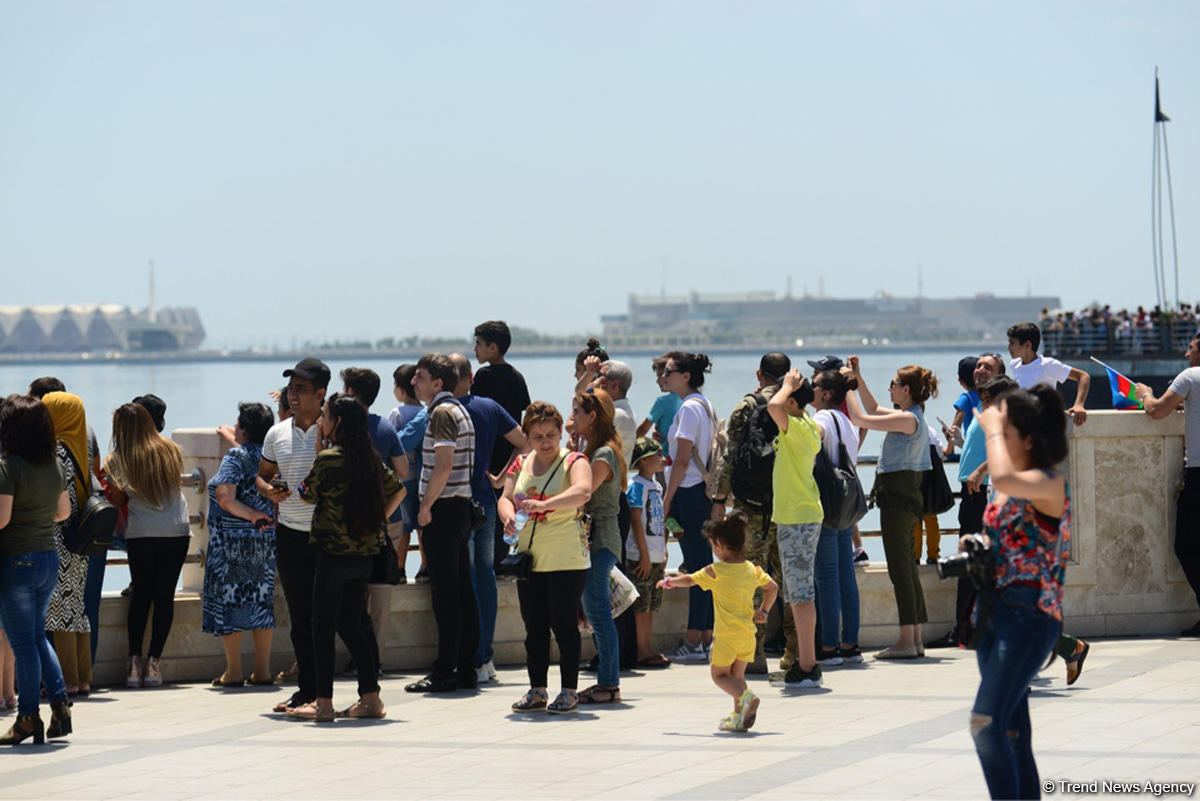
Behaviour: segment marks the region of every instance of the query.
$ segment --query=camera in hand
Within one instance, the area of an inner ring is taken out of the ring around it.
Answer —
[[[961,550],[953,555],[938,560],[936,567],[940,579],[958,578],[968,576],[976,587],[989,586],[994,580],[994,548],[979,533],[963,536],[960,546]]]

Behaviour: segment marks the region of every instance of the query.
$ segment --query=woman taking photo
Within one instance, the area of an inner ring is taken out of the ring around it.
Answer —
[[[977,657],[981,679],[972,711],[970,728],[991,798],[1038,798],[1041,787],[1032,751],[1028,698],[1029,684],[1058,640],[1062,618],[1062,587],[1069,550],[1071,516],[1069,490],[1065,477],[1053,468],[1067,456],[1066,419],[1062,400],[1055,389],[1042,385],[1029,390],[1016,390],[979,413],[978,425],[985,431],[988,468],[996,495],[985,512],[984,533],[994,547],[988,556],[995,566],[995,584],[991,594],[990,614],[982,599],[977,609]]]
[[[12,395],[0,402],[0,497],[0,615],[14,653],[19,695],[16,721],[0,739],[1,745],[15,745],[30,737],[39,745],[47,734],[59,737],[71,732],[71,717],[64,679],[56,656],[45,635],[46,612],[58,578],[58,560],[55,548],[55,523],[68,519],[70,512],[67,478],[55,454],[54,428],[48,411],[41,401],[25,396]],[[48,732],[38,712],[42,685],[51,700],[52,718]]]
[[[589,390],[575,395],[568,429],[585,442],[584,453],[591,467],[591,497],[584,510],[591,516],[590,547],[590,565],[582,598],[584,611],[593,629],[598,656],[597,683],[578,694],[582,704],[613,703],[620,701],[619,676],[619,640],[612,616],[609,575],[622,553],[622,538],[618,522],[619,500],[626,487],[626,466],[622,457],[622,443],[614,423],[614,407],[610,396],[602,389]]]
[[[209,503],[208,521],[209,537],[205,558],[202,631],[221,636],[226,658],[226,668],[222,675],[213,680],[213,686],[269,685],[274,683],[269,668],[270,649],[274,625],[275,549],[274,504],[259,494],[256,484],[264,437],[275,421],[271,409],[260,403],[240,403],[233,433],[235,446],[226,453],[217,472],[208,483]],[[254,668],[247,681],[243,675],[241,656],[242,634],[251,631],[254,644]]]
[[[707,355],[674,351],[667,354],[667,361],[663,371],[663,386],[682,402],[668,431],[666,452],[672,456],[663,500],[667,514],[682,526],[683,532],[679,539],[684,559],[683,571],[693,573],[712,563],[712,550],[700,529],[710,516],[712,505],[707,497],[705,485],[709,470],[718,466],[709,464],[718,422],[712,405],[700,392],[706,373],[711,372],[711,363]],[[689,591],[687,631],[685,637],[666,656],[674,662],[706,662],[711,644],[714,615],[711,594],[694,585]]]
[[[370,441],[366,408],[352,396],[335,393],[326,400],[319,422],[320,448],[308,475],[299,488],[300,499],[315,505],[309,539],[317,549],[313,586],[313,640],[315,661],[316,695],[315,701],[287,710],[288,716],[328,723],[338,716],[357,718],[384,718],[385,712],[379,693],[377,666],[369,624],[363,613],[375,557],[379,552],[389,516],[399,506],[405,491],[393,472],[382,464]],[[357,670],[359,701],[337,714],[332,701],[335,667],[335,631],[345,643]]]
[[[67,487],[71,506],[71,519],[55,526],[55,540],[58,557],[58,581],[46,614],[46,630],[51,633],[69,696],[89,693],[92,676],[90,622],[85,610],[85,595],[89,557],[76,554],[67,549],[63,538],[65,525],[79,513],[90,491],[89,473],[92,462],[83,404],[78,396],[62,391],[45,393],[42,399],[53,421],[56,443],[56,456],[69,479]]]
[[[881,519],[881,531],[889,574],[897,604],[900,628],[897,643],[875,654],[878,659],[915,659],[923,654],[920,624],[927,620],[924,596],[912,550],[912,533],[923,512],[921,488],[922,473],[931,469],[928,433],[923,415],[923,403],[937,393],[937,380],[929,370],[913,365],[899,368],[889,385],[890,409],[881,409],[867,387],[860,371],[858,356],[850,356],[849,363],[862,403],[851,393],[846,395],[850,421],[857,427],[886,432],[877,466],[876,493]]]
[[[182,454],[177,445],[160,434],[150,414],[140,405],[128,403],[117,408],[113,415],[111,451],[105,462],[105,470],[110,482],[110,494],[115,505],[128,507],[126,538],[132,590],[127,617],[128,655],[127,687],[156,687],[162,685],[161,658],[173,621],[174,594],[189,544],[189,527],[187,507],[181,488]],[[143,659],[142,652],[146,625],[152,605],[153,615],[149,647]]]
[[[518,533],[517,551],[531,554],[531,570],[527,579],[516,582],[520,608],[526,631],[525,646],[530,690],[511,707],[516,713],[544,709],[551,713],[575,712],[578,702],[577,689],[581,642],[576,613],[590,564],[588,541],[578,511],[591,497],[592,473],[586,457],[562,447],[563,418],[556,408],[547,402],[535,401],[526,409],[521,426],[533,450],[516,458],[505,477],[503,493],[498,503],[498,515],[507,535]],[[548,677],[551,630],[558,645],[562,692],[548,705]]]
[[[841,531],[822,526],[816,552],[815,572],[821,639],[817,660],[820,665],[836,665],[845,662],[863,662],[857,645],[860,616],[859,596],[853,558],[853,525]],[[857,389],[857,382],[835,369],[818,373],[813,381],[814,392],[813,407],[816,411],[814,421],[823,431],[822,446],[835,466],[841,459],[839,447],[844,445],[849,459],[846,469],[853,470],[858,456],[858,434],[847,415],[840,410],[848,392]]]

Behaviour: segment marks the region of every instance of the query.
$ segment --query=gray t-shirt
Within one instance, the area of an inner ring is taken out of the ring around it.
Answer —
[[[617,518],[619,510],[619,497],[621,493],[621,469],[618,461],[618,457],[610,446],[604,445],[597,449],[591,457],[592,462],[603,462],[608,465],[612,474],[592,495],[585,509],[592,516],[591,551],[606,549],[619,558],[621,554],[621,539]]]
[[[1176,376],[1169,387],[1170,391],[1185,399],[1185,428],[1186,466],[1190,468],[1200,467],[1200,367],[1189,367]]]

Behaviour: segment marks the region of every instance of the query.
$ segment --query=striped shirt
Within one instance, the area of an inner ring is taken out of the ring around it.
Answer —
[[[286,482],[291,495],[279,503],[278,521],[286,527],[300,531],[310,531],[314,507],[300,499],[299,491],[300,485],[308,475],[316,456],[316,446],[318,438],[318,425],[314,422],[306,432],[294,424],[295,418],[290,418],[271,426],[264,440],[262,450],[262,459],[277,465],[279,477]]]
[[[471,470],[475,448],[475,430],[469,415],[464,407],[448,392],[440,392],[429,404],[429,420],[422,443],[422,467],[419,491],[424,500],[435,463],[435,448],[449,446],[454,448],[451,472],[444,488],[435,500],[446,498],[471,498]]]

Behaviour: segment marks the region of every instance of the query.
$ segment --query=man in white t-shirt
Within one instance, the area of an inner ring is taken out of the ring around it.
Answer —
[[[632,370],[626,363],[613,360],[601,364],[599,384],[612,398],[615,410],[614,425],[622,440],[624,458],[626,466],[630,466],[636,438],[637,421],[627,396],[633,380]]]
[[[1190,341],[1185,354],[1189,367],[1178,374],[1161,397],[1155,398],[1151,388],[1143,384],[1136,384],[1135,392],[1146,413],[1155,419],[1165,418],[1182,405],[1185,413],[1185,443],[1186,455],[1184,483],[1177,502],[1175,553],[1200,604],[1200,331]],[[1186,637],[1200,637],[1200,621],[1180,633]]]
[[[314,463],[317,447],[319,418],[330,378],[329,367],[315,357],[307,357],[282,374],[288,378],[287,397],[293,416],[272,426],[265,437],[256,486],[262,496],[278,504],[276,535],[277,575],[289,610],[291,639],[295,654],[298,688],[291,698],[276,707],[276,712],[313,702],[316,696],[315,661],[311,623],[313,607],[313,585],[316,561],[315,549],[308,541],[314,507],[300,499],[298,489]]]
[[[1021,389],[1029,389],[1042,383],[1055,388],[1064,381],[1073,380],[1078,383],[1075,403],[1067,410],[1078,427],[1086,421],[1087,413],[1084,406],[1090,387],[1090,376],[1087,372],[1065,364],[1051,357],[1039,356],[1037,352],[1041,339],[1041,331],[1037,324],[1032,322],[1023,322],[1012,326],[1007,330],[1009,354],[1013,357],[1010,366],[1011,373]]]

